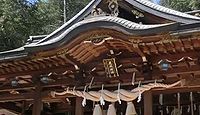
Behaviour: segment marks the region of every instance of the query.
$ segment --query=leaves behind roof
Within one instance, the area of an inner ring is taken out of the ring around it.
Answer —
[[[14,49],[23,45],[24,45],[29,36],[35,35],[39,35],[48,34],[50,33],[63,24],[63,0],[49,0],[47,1],[43,0],[39,0],[33,4],[31,4],[26,0],[0,0],[0,51]],[[66,9],[67,19],[69,19],[72,17],[84,7],[90,0],[66,0],[67,4],[66,5]]]
[[[160,0],[160,4],[162,5],[173,9],[176,10],[183,12],[193,11],[194,10],[198,10],[200,9],[200,5],[199,0]]]

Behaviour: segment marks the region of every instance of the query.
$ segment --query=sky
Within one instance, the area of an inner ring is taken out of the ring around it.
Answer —
[[[153,0],[153,2],[158,4],[160,0]]]
[[[38,0],[26,0],[31,3],[32,3],[32,4],[36,2]]]

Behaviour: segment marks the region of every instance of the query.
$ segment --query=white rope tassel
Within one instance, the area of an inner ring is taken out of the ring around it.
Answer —
[[[181,105],[180,114],[182,115],[183,111],[183,107]]]
[[[139,103],[141,101],[142,95],[141,91],[139,89],[139,94],[137,102]]]
[[[107,112],[107,115],[116,115],[116,110],[114,106],[114,104],[110,104]]]
[[[85,107],[86,105],[86,98],[85,94],[86,88],[87,86],[84,87],[84,92],[83,93],[84,97],[82,102],[82,106]]]
[[[95,105],[95,107],[93,111],[93,115],[103,115],[102,110],[99,104]]]
[[[86,98],[84,97],[82,102],[82,106],[85,107],[86,105]]]
[[[103,97],[103,93],[104,85],[102,83],[102,87],[100,99],[100,103],[101,105],[105,105],[105,102]]]
[[[134,104],[131,102],[127,102],[127,106],[126,113],[125,115],[136,115],[137,114],[135,108]]]
[[[132,79],[132,84],[134,87],[135,83],[135,79],[136,73],[134,71]]]
[[[169,114],[169,107],[167,105],[166,110],[167,114]]]
[[[159,104],[162,105],[163,105],[163,94],[160,94],[159,97]]]
[[[120,93],[120,82],[118,85],[118,90],[117,99],[119,103],[120,104],[121,104]]]
[[[197,108],[196,104],[194,104],[194,105],[194,109],[196,112]]]
[[[188,112],[189,114],[190,110],[190,105],[188,105],[187,113]]]
[[[139,89],[139,94],[137,102],[139,103],[141,101],[142,95],[141,91]],[[141,81],[139,81],[138,88],[141,86]]]

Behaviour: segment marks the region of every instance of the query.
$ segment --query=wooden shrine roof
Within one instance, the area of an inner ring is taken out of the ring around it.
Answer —
[[[200,18],[194,16],[169,9],[149,2],[144,0],[132,0],[114,1],[116,6],[115,10],[119,10],[118,15],[112,13],[113,11],[108,8],[109,3],[113,1],[99,0],[93,0],[79,13],[69,21],[49,35],[39,36],[31,36],[26,45],[25,45],[20,48],[0,53],[0,84],[1,82],[0,93],[11,91],[14,89],[21,93],[28,92],[27,97],[32,99],[32,92],[26,90],[34,89],[34,77],[42,77],[42,75],[51,77],[51,82],[47,84],[42,84],[43,90],[55,90],[63,88],[65,85],[72,86],[78,85],[82,86],[90,82],[92,77],[95,77],[94,81],[98,84],[105,83],[130,82],[134,72],[137,74],[136,81],[145,80],[164,79],[170,82],[186,78],[186,76],[200,76],[200,68],[199,64],[200,36],[199,32],[200,24]],[[105,69],[103,63],[103,59],[113,58],[113,52],[114,52],[118,68],[120,73],[119,77],[110,78],[106,77]],[[159,61],[168,59],[170,63],[170,67],[168,71],[162,71],[159,66]],[[17,77],[20,82],[20,85],[16,87],[12,87],[8,84]],[[8,100],[12,100],[12,96],[8,98],[4,96],[1,97],[0,101]],[[18,95],[19,100],[23,98],[21,95]],[[134,10],[137,14],[132,14]],[[158,18],[158,22],[154,20]]]

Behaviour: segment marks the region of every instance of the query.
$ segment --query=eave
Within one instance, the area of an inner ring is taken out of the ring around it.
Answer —
[[[54,38],[45,42],[46,41],[41,41],[34,44],[30,44],[25,46],[25,50],[32,52],[37,51],[43,51],[54,48],[59,47],[63,44],[67,44],[71,41],[80,33],[82,33],[96,29],[110,29],[121,32],[127,35],[134,36],[141,36],[154,35],[158,33],[163,33],[176,30],[177,29],[179,24],[177,23],[162,24],[152,25],[144,25],[135,23],[121,18],[109,16],[103,16],[99,17],[95,17],[88,19],[86,19],[75,24],[66,30],[61,34]]]
[[[184,24],[199,23],[200,19],[199,17],[194,16],[184,13],[170,9],[153,3],[147,0],[124,0],[127,2],[137,9],[141,10],[139,11],[147,12],[149,13],[165,19],[166,19],[176,22],[182,23]]]

